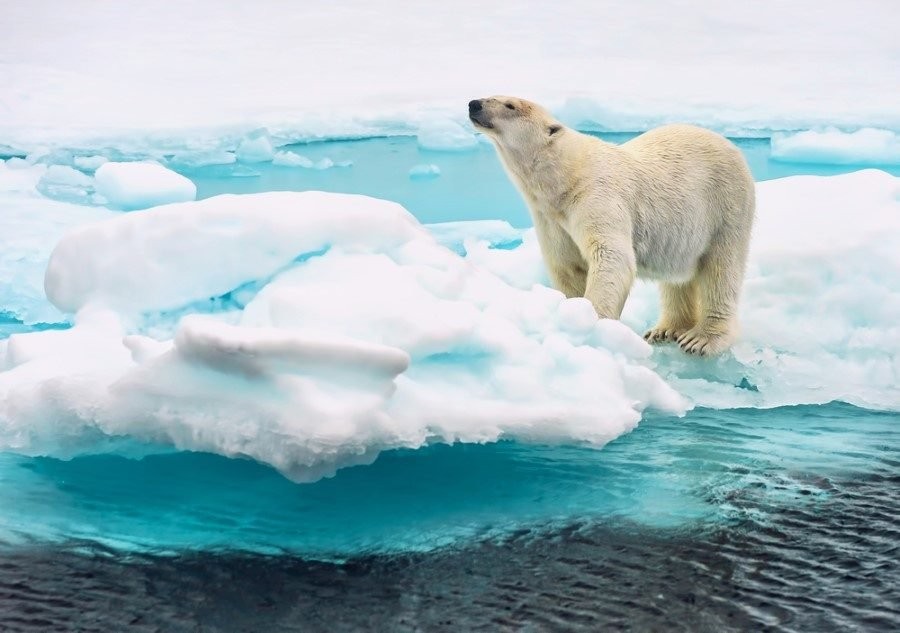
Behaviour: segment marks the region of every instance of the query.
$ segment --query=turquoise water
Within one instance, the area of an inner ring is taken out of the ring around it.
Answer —
[[[169,165],[197,183],[199,199],[225,193],[252,193],[266,191],[301,191],[310,189],[344,193],[358,193],[400,202],[423,223],[469,220],[504,219],[517,228],[531,226],[527,208],[505,174],[491,145],[483,142],[474,150],[461,152],[431,151],[420,149],[414,137],[387,137],[350,141],[313,142],[282,147],[316,161],[327,158],[335,162],[352,161],[352,166],[320,170],[278,166],[268,163],[221,165],[192,168],[173,160]],[[760,181],[800,174],[833,175],[855,171],[860,168],[849,165],[786,163],[771,160],[769,138],[732,139],[744,153],[756,180]],[[440,176],[429,179],[411,179],[408,170],[420,164],[435,164],[440,170]],[[627,141],[637,134],[597,134],[609,142],[619,143]],[[885,170],[900,176],[900,166],[881,166]]]
[[[372,465],[343,469],[333,478],[306,485],[294,485],[269,468],[250,461],[196,453],[174,453],[135,459],[103,455],[78,457],[69,461],[0,454],[0,534],[4,541],[20,544],[39,542],[93,542],[128,551],[238,550],[293,553],[331,559],[367,554],[427,550],[510,533],[523,527],[549,529],[578,520],[675,530],[701,530],[711,525],[742,521],[796,506],[825,507],[835,491],[831,481],[887,473],[900,457],[898,416],[834,404],[826,406],[734,411],[696,410],[683,419],[650,416],[634,431],[600,450],[570,446],[537,446],[505,442],[483,445],[443,445],[386,453]]]
[[[731,499],[749,491],[788,506],[828,496],[827,488],[816,485],[836,472],[860,476],[880,467],[877,456],[898,442],[893,415],[833,404],[770,410],[693,411],[684,419],[649,417],[634,431],[601,450],[572,446],[534,446],[511,443],[441,446],[385,454],[372,465],[341,470],[334,478],[307,485],[292,484],[264,465],[212,455],[175,452],[137,459],[100,455],[78,457],[70,461],[0,453],[0,541],[9,543],[91,541],[130,551],[175,551],[206,548],[296,552],[330,558],[376,552],[424,550],[514,530],[519,526],[551,526],[573,520],[624,521],[656,528],[673,528],[733,520],[741,511]],[[285,148],[316,161],[326,158],[353,165],[319,170],[260,163],[189,167],[172,158],[169,164],[194,180],[201,198],[226,193],[314,189],[372,195],[401,202],[424,223],[460,220],[503,219],[515,226],[530,225],[527,210],[504,173],[492,147],[484,142],[469,152],[440,152],[421,150],[413,137],[393,137],[300,144]],[[758,180],[802,173],[824,175],[852,171],[853,167],[780,163],[769,160],[769,139],[736,139]],[[23,325],[0,308],[0,337],[66,324]],[[428,179],[410,178],[411,166],[437,164],[441,176]],[[634,134],[605,134],[604,140],[622,143]]]

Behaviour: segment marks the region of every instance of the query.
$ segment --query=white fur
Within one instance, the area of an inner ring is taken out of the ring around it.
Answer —
[[[546,264],[554,285],[569,297],[584,296],[590,300],[601,318],[619,318],[635,276],[660,281],[662,308],[659,323],[644,335],[651,342],[676,340],[687,353],[714,354],[727,348],[737,330],[736,316],[755,208],[755,188],[751,173],[740,151],[722,135],[689,125],[669,125],[655,129],[621,145],[613,145],[563,126],[539,105],[509,96],[479,100],[483,110],[471,114],[473,122],[492,139],[507,171],[530,208]]]

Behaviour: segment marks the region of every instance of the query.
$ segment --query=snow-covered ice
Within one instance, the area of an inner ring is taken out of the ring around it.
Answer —
[[[659,310],[653,285],[637,285],[621,322],[597,321],[589,304],[549,289],[533,230],[519,231],[502,222],[453,223],[426,229],[398,204],[359,196],[313,192],[228,195],[123,214],[42,199],[32,190],[45,166],[0,170],[6,205],[29,218],[65,218],[76,226],[57,243],[46,270],[47,295],[59,309],[75,314],[72,329],[14,335],[0,344],[0,425],[3,448],[31,454],[69,455],[100,450],[99,439],[130,437],[147,445],[248,456],[272,465],[295,480],[311,480],[350,464],[371,462],[382,450],[441,442],[483,442],[506,438],[603,444],[635,426],[647,408],[680,414],[692,403],[718,408],[763,407],[841,400],[865,407],[900,411],[900,275],[900,179],[873,169],[839,177],[795,177],[760,184],[758,217],[741,314],[743,331],[732,351],[715,360],[688,358],[672,346],[651,350],[638,335]],[[15,239],[19,250],[2,265],[35,273],[47,259],[44,243],[64,227],[46,226],[40,240]],[[40,304],[33,281],[6,290],[4,303],[34,314]],[[241,295],[223,312],[209,298]]]
[[[900,165],[900,135],[889,130],[866,128],[847,133],[831,126],[823,131],[810,130],[795,133],[775,133],[771,139],[771,155],[773,159],[786,162],[798,162],[818,164],[877,165]]]
[[[317,192],[271,192],[246,196],[225,195],[194,202],[161,206],[149,212],[118,216],[105,223],[85,225],[74,230],[57,245],[47,267],[46,284],[47,296],[57,307],[73,313],[93,303],[130,313],[170,310],[200,299],[224,294],[248,281],[264,279],[288,266],[296,257],[325,250],[336,243],[347,249],[389,249],[409,239],[419,224],[398,204],[354,195],[340,195]]]
[[[168,203],[191,200],[196,197],[196,187],[191,180],[157,163],[149,162],[106,162],[98,167],[94,177],[96,190],[114,207],[126,210],[142,209]]]
[[[464,125],[467,100],[495,93],[516,94],[546,103],[567,121],[609,130],[641,130],[664,121],[694,122],[726,131],[799,130],[836,124],[847,131],[866,126],[900,131],[900,79],[896,5],[888,0],[864,0],[851,6],[839,0],[772,1],[736,6],[715,1],[631,3],[597,0],[550,4],[467,0],[444,4],[351,0],[324,12],[317,4],[275,0],[267,10],[248,4],[196,0],[160,10],[152,4],[135,0],[107,3],[82,0],[67,3],[65,12],[53,0],[0,3],[5,28],[0,47],[0,143],[26,151],[44,143],[89,146],[173,147],[243,135],[264,126],[289,139],[410,133],[446,118]]]
[[[0,386],[4,448],[31,453],[57,452],[60,429],[82,451],[85,437],[127,435],[150,443],[254,457],[298,480],[315,478],[346,465],[370,461],[382,450],[440,441],[491,441],[506,437],[537,441],[566,439],[601,445],[635,426],[645,408],[682,413],[687,403],[645,364],[651,348],[619,322],[598,322],[586,300],[569,300],[543,285],[520,290],[442,246],[398,204],[357,196],[310,192],[226,196],[156,208],[77,228],[59,242],[50,260],[45,283],[51,302],[76,314],[73,329],[11,336],[6,344]],[[158,313],[214,296],[258,279],[269,280],[237,316],[187,316],[174,323],[171,339],[154,340],[143,333],[142,324],[159,320]]]

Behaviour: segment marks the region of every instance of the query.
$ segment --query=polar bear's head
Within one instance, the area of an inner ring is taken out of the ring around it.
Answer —
[[[547,110],[535,103],[515,97],[496,96],[469,101],[469,116],[475,127],[502,148],[514,151],[529,152],[545,146],[556,138],[565,128]]]

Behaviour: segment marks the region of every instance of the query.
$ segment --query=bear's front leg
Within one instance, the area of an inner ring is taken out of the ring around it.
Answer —
[[[633,283],[636,272],[635,256],[630,242],[622,239],[607,239],[589,238],[582,249],[588,268],[584,298],[590,300],[600,318],[619,319]]]

